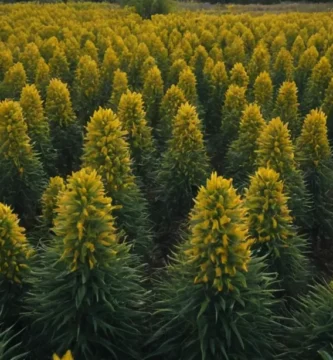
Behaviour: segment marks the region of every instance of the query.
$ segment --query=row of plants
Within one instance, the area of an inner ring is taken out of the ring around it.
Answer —
[[[320,256],[332,250],[333,216],[332,180],[333,168],[331,148],[333,91],[331,20],[329,14],[248,15],[222,16],[195,13],[158,16],[146,21],[126,10],[116,10],[104,5],[83,4],[34,6],[25,5],[1,6],[0,45],[3,55],[0,60],[0,290],[0,339],[3,359],[56,359],[205,359],[327,359],[332,352],[333,324],[331,316],[333,289],[329,267]]]

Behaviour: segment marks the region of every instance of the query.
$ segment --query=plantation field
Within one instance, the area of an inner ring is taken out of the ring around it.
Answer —
[[[0,5],[0,359],[69,360],[299,360],[333,359],[333,163],[330,143],[333,137],[333,20],[330,12],[291,12],[275,14],[263,12],[236,14],[213,11],[180,11],[144,20],[130,9],[121,9],[109,4],[78,3],[50,5],[26,4]],[[229,7],[228,12],[238,12],[237,7]]]

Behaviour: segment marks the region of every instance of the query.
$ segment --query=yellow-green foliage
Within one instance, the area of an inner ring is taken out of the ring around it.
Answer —
[[[115,71],[119,68],[120,63],[118,57],[116,53],[112,47],[109,47],[105,52],[101,69],[102,92],[102,97],[104,101],[108,100],[111,96],[111,85],[113,84],[113,80]]]
[[[37,65],[35,79],[35,84],[37,88],[40,92],[44,99],[45,99],[46,95],[46,91],[50,81],[50,72],[49,67],[46,63],[44,59],[41,58],[38,63]]]
[[[321,105],[322,101],[324,100],[325,92],[328,86],[333,74],[331,66],[327,58],[326,57],[322,57],[312,70],[311,76],[307,84],[304,108],[308,110],[312,109]]]
[[[46,225],[50,227],[54,224],[55,211],[57,207],[59,194],[65,190],[66,186],[64,180],[60,176],[57,176],[50,178],[49,183],[47,187],[42,196],[41,202],[42,204],[42,208],[43,220]]]
[[[22,63],[26,72],[27,77],[29,81],[34,81],[36,75],[36,71],[38,66],[39,61],[41,57],[38,47],[35,43],[34,44],[33,42],[26,45],[24,50],[23,52],[20,56],[20,60]]]
[[[258,75],[258,76],[255,81],[254,86],[254,90],[255,102],[261,107],[263,114],[265,118],[269,118],[271,110],[273,97],[273,85],[272,80],[268,72],[263,72]]]
[[[159,121],[159,109],[164,93],[164,85],[160,70],[157,66],[155,66],[148,71],[145,78],[142,94],[146,110],[147,115],[147,119],[151,125],[156,126]]]
[[[228,173],[234,178],[238,185],[240,183],[246,181],[246,177],[255,170],[255,160],[257,156],[256,150],[258,149],[257,140],[266,125],[265,120],[264,120],[260,111],[260,107],[256,104],[250,104],[245,107],[240,122],[238,138],[232,143],[227,154]]]
[[[47,93],[45,105],[45,111],[47,119],[52,122],[57,126],[63,127],[67,127],[75,121],[75,117],[74,112],[72,106],[70,95],[67,85],[58,79],[52,79],[49,84],[47,89]]]
[[[332,138],[333,130],[333,78],[332,78],[325,92],[325,97],[322,105],[322,109],[327,116],[328,120],[327,121],[327,125],[329,133],[329,138],[331,139]]]
[[[238,36],[234,37],[231,37],[229,42],[225,48],[224,50],[225,60],[226,64],[230,67],[234,64],[238,62],[242,63],[245,59],[245,52],[244,43],[242,39]]]
[[[73,358],[71,351],[69,349],[64,355],[63,357],[60,357],[56,354],[53,355],[53,359],[51,360],[74,360],[74,356]]]
[[[322,111],[318,110],[312,110],[306,117],[303,124],[301,134],[297,141],[298,156],[299,156],[302,167],[306,168],[311,167],[317,167],[322,164],[326,161],[331,158],[331,152],[329,142],[327,136],[327,128],[326,123],[327,117]]]
[[[78,110],[82,112],[87,112],[83,115],[91,114],[98,106],[100,86],[100,75],[97,63],[89,55],[85,55],[80,58],[75,74],[74,86],[75,88],[75,103]]]
[[[247,87],[249,83],[249,78],[244,67],[242,63],[236,63],[232,69],[230,75],[230,82],[233,84],[238,85],[236,86],[247,88]]]
[[[300,57],[296,71],[296,82],[301,93],[302,94],[303,94],[307,82],[312,70],[316,64],[319,56],[319,54],[317,50],[314,46],[309,47],[311,48],[306,49],[302,55]]]
[[[187,67],[181,71],[179,77],[178,86],[183,92],[187,101],[192,105],[195,106],[198,104],[198,96],[196,88],[197,84],[197,81],[195,75],[189,67]]]
[[[240,120],[242,112],[245,108],[247,102],[245,92],[246,94],[246,88],[231,84],[226,92],[225,97],[224,105],[222,109],[221,131],[223,136],[224,146],[225,146],[237,137],[239,125]]]
[[[88,39],[85,43],[83,48],[82,51],[83,56],[85,56],[86,55],[92,57],[90,58],[96,62],[98,62],[99,61],[98,56],[98,51],[93,41],[92,41]]]
[[[10,49],[3,49],[1,50],[0,67],[0,81],[2,81],[5,74],[13,64],[13,57],[11,52]]]
[[[280,178],[279,174],[272,169],[266,168],[260,168],[251,178],[251,182],[249,188],[246,192],[246,205],[248,209],[248,214],[249,230],[255,241],[260,243],[269,242],[282,242],[286,244],[291,234],[290,226],[293,222],[287,204],[288,199],[284,192],[283,182]]]
[[[289,82],[285,81],[282,85],[279,90],[275,105],[275,116],[279,116],[283,122],[288,124],[288,128],[290,129],[293,140],[299,135],[301,126],[298,111],[299,104],[297,94],[298,96],[298,90],[295,82]]]
[[[128,80],[126,72],[124,72],[119,69],[117,69],[114,74],[113,79],[112,89],[112,93],[110,101],[110,104],[113,110],[117,110],[118,105],[122,94],[126,92],[128,89]]]
[[[20,283],[24,280],[24,274],[29,268],[27,262],[32,253],[32,249],[30,247],[24,234],[25,230],[19,226],[19,220],[16,214],[13,213],[10,207],[0,202],[0,245],[1,243],[0,252],[0,273],[7,279],[13,282]]]
[[[100,109],[95,112],[87,126],[87,131],[85,139],[83,158],[83,166],[91,167],[97,170],[98,174],[102,176],[105,182],[108,192],[115,191],[129,187],[133,185],[134,181],[131,169],[131,164],[129,146],[125,139],[128,132],[122,129],[121,123],[116,115],[109,109]]]
[[[171,85],[172,84],[177,84],[179,80],[180,73],[185,69],[188,67],[188,66],[185,60],[183,59],[176,59],[172,64],[169,69],[168,79],[168,83]]]
[[[276,58],[273,68],[275,80],[275,84],[278,85],[285,81],[289,81],[293,80],[294,72],[293,58],[289,51],[284,48],[282,48],[279,52]]]
[[[20,99],[20,104],[23,113],[24,119],[27,124],[28,129],[28,133],[31,138],[37,145],[45,143],[49,140],[50,133],[49,124],[44,116],[44,111],[42,101],[39,93],[35,85],[27,85],[23,88]]]
[[[167,140],[171,137],[172,129],[172,122],[177,113],[179,108],[182,104],[186,102],[185,96],[182,90],[176,85],[172,85],[167,91],[164,96],[161,103],[160,112],[161,118],[158,127],[159,132],[158,136],[165,142]]]
[[[282,48],[285,48],[287,45],[287,40],[285,35],[282,31],[280,34],[276,36],[272,43],[271,48],[271,53],[273,57],[273,59],[275,59],[279,56],[278,55]]]
[[[292,46],[291,50],[291,54],[293,57],[296,65],[297,64],[298,64],[301,54],[302,55],[306,48],[303,38],[299,35],[298,35],[295,40]]]
[[[287,125],[283,123],[279,117],[278,117],[271,120],[263,130],[257,141],[258,147],[257,165],[260,167],[269,167],[281,174],[282,176],[294,170],[296,166],[294,156],[294,149],[290,137],[290,132]]]
[[[203,135],[201,131],[201,123],[198,117],[195,107],[186,102],[180,106],[176,116],[174,118],[172,124],[172,137],[169,142],[168,146],[168,150],[171,156],[177,165],[177,170],[187,176],[190,182],[195,182],[196,180],[191,170],[195,170],[195,165],[197,158],[194,154],[194,152],[202,152],[205,158],[205,148],[203,140]],[[206,158],[206,163],[201,163],[203,169],[208,162]]]
[[[51,78],[57,78],[65,82],[68,82],[70,77],[69,69],[69,65],[65,54],[63,50],[58,48],[54,51],[53,56],[48,63],[50,70],[50,74]]]
[[[17,102],[7,100],[0,103],[0,145],[1,143],[0,152],[0,156],[12,162],[22,176],[24,169],[24,165],[27,160],[31,159],[33,155],[30,139],[27,133],[27,125],[24,120],[21,107]]]
[[[22,89],[25,85],[27,80],[27,77],[23,66],[22,63],[18,62],[8,69],[8,70],[5,74],[3,82],[4,89],[5,93],[9,98],[18,99],[21,93]]]
[[[261,43],[259,43],[254,50],[250,61],[248,65],[248,73],[250,77],[252,84],[260,73],[265,71],[269,72],[270,70],[270,55],[266,47]]]
[[[131,151],[138,174],[146,173],[147,169],[146,168],[152,161],[151,157],[154,150],[154,147],[152,135],[152,129],[147,125],[146,114],[143,107],[142,95],[138,93],[127,91],[128,92],[122,95],[118,107],[118,116],[123,127],[128,133],[128,142],[129,142]]]
[[[114,225],[114,220],[111,214],[113,207],[111,204],[112,200],[106,196],[101,178],[95,170],[83,168],[68,178],[66,189],[59,194],[56,211],[56,215],[53,229],[57,237],[62,240],[61,248],[63,252],[60,260],[67,262],[72,272],[87,264],[91,269],[98,265],[102,265],[108,262],[109,258],[117,255],[111,246],[117,242],[117,237]]]
[[[195,283],[202,283],[207,284],[219,291],[230,291],[234,290],[232,279],[238,271],[242,272],[246,272],[251,253],[250,248],[253,241],[249,239],[246,221],[246,211],[240,197],[236,192],[232,185],[232,181],[223,178],[214,173],[207,181],[206,187],[202,186],[195,200],[195,205],[190,215],[190,244],[186,252],[189,262],[197,266],[198,274],[194,280]]]

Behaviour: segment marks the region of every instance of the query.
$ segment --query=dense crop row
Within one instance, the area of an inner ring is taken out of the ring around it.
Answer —
[[[138,15],[104,5],[33,5],[0,6],[0,302],[1,306],[0,359],[48,359],[55,352],[54,359],[106,360],[111,359],[220,360],[317,359],[329,356],[333,342],[333,287],[323,260],[314,260],[318,255],[332,251],[333,227],[333,166],[330,142],[333,136],[333,21],[330,14],[246,15],[209,15],[201,13],[182,13],[142,20]]]

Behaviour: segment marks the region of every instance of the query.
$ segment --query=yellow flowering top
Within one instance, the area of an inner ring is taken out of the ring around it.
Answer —
[[[136,149],[152,148],[153,145],[152,140],[152,129],[148,125],[146,118],[146,114],[144,110],[143,104],[142,95],[138,93],[132,92],[128,90],[125,94],[122,95],[118,106],[118,116],[124,128],[128,133],[129,137],[129,141],[131,145],[133,154]]]
[[[293,58],[289,51],[284,48],[282,48],[279,52],[275,61],[273,68],[277,82],[280,83],[285,80],[291,81],[293,78],[294,67],[293,62]]]
[[[45,109],[46,115],[49,121],[57,125],[62,127],[66,127],[70,125],[75,121],[75,117],[74,112],[72,106],[70,95],[67,85],[58,79],[52,79],[49,84],[47,91],[47,95],[45,105]]]
[[[162,98],[164,93],[164,85],[162,77],[161,72],[157,66],[156,65],[147,71],[146,76],[144,80],[144,84],[142,94],[146,106],[149,106],[149,104],[161,101]]]
[[[191,231],[189,248],[185,252],[189,262],[198,268],[198,274],[194,280],[195,283],[205,283],[219,291],[226,290],[233,290],[232,278],[236,275],[237,271],[247,271],[247,267],[251,254],[250,248],[253,241],[249,239],[246,221],[246,212],[241,199],[232,185],[232,181],[219,176],[213,172],[211,176],[207,181],[206,186],[201,187],[195,201],[195,205],[190,215],[190,231]]]
[[[173,119],[176,115],[180,106],[186,102],[185,96],[182,90],[176,85],[172,85],[167,91],[162,99],[160,111],[161,116],[161,120],[159,124],[161,132],[160,136],[168,139],[171,135],[171,128]]]
[[[268,73],[270,69],[270,55],[267,49],[263,44],[264,43],[259,43],[254,50],[250,61],[248,65],[248,72],[250,77],[253,82],[261,72],[267,71]]]
[[[38,90],[40,91],[44,94],[46,93],[46,89],[49,84],[50,80],[50,70],[48,65],[43,58],[41,58],[38,63],[35,76],[34,82]]]
[[[22,63],[18,62],[9,68],[7,72],[5,74],[3,82],[3,85],[8,93],[9,96],[15,98],[15,99],[19,97],[22,89],[25,85],[27,80],[27,77],[23,66]]]
[[[1,156],[12,161],[21,174],[24,170],[23,165],[25,161],[33,156],[32,148],[30,143],[30,139],[27,133],[27,126],[24,120],[21,107],[18,102],[5,100],[0,103],[0,152]]]
[[[113,113],[111,109],[106,109],[100,108],[92,116],[87,126],[87,132],[85,138],[83,154],[83,166],[91,167],[97,170],[98,174],[101,175],[106,185],[108,192],[112,192],[118,190],[134,185],[134,178],[132,174],[129,145],[126,141],[127,131],[123,130],[119,118]]]
[[[96,97],[100,89],[100,78],[99,69],[97,63],[89,55],[85,55],[80,58],[75,74],[75,83],[77,91],[84,97],[80,100],[89,99],[91,102],[91,98]]]
[[[316,65],[319,54],[316,48],[317,47],[312,46],[307,49],[304,52],[301,56],[298,64],[298,68],[297,70],[299,73],[311,71],[314,67]]]
[[[283,183],[279,178],[279,174],[272,169],[266,168],[260,168],[251,179],[250,187],[246,191],[246,205],[248,212],[249,229],[252,236],[260,243],[279,240],[286,241],[290,233],[289,227],[292,223],[292,219],[287,204],[288,198],[284,195],[283,188]]]
[[[87,264],[91,269],[98,264],[102,265],[108,262],[111,256],[115,255],[112,245],[117,242],[116,231],[114,227],[114,219],[111,214],[113,208],[111,204],[111,198],[106,197],[103,185],[101,178],[96,171],[86,168],[84,168],[68,177],[68,183],[66,189],[60,195],[58,199],[58,206],[56,210],[56,217],[54,221],[54,231],[57,236],[63,243],[61,260],[68,262],[70,266],[71,271],[75,271],[83,264]]]
[[[247,88],[247,87],[249,83],[249,78],[245,69],[242,63],[236,63],[232,69],[231,68],[230,77],[230,82],[233,84],[238,85],[236,86]]]
[[[114,73],[113,79],[112,90],[112,94],[111,96],[110,103],[113,107],[115,109],[117,108],[122,94],[126,92],[128,89],[128,80],[126,72],[124,72],[119,69],[117,69]]]
[[[181,72],[179,76],[178,86],[183,92],[187,101],[192,105],[196,106],[198,101],[197,88],[196,90],[197,81],[195,75],[189,67],[188,67],[181,71]]]
[[[284,124],[279,117],[278,117],[271,120],[261,133],[257,141],[258,148],[257,155],[257,165],[260,167],[269,167],[280,173],[282,177],[290,172],[295,170],[296,167],[294,157],[294,150],[287,124]]]
[[[310,165],[311,166],[317,166],[323,162],[331,157],[331,152],[329,143],[327,135],[327,128],[326,123],[327,117],[322,111],[318,110],[312,110],[306,117],[304,121],[300,137],[298,138],[297,145],[299,155],[301,163],[304,166]]]
[[[18,283],[22,283],[22,276],[24,276],[24,272],[28,270],[27,259],[31,256],[32,252],[24,233],[25,229],[19,226],[19,220],[16,214],[13,213],[10,207],[0,202],[0,273],[9,280]]]
[[[53,355],[53,360],[74,360],[74,356],[73,358],[71,351],[69,349],[64,355],[63,357],[60,357],[56,354]]]
[[[203,139],[203,135],[201,131],[201,123],[196,112],[196,108],[188,103],[186,103],[181,105],[173,121],[172,128],[172,137],[169,143],[169,151],[173,154],[173,158],[177,161],[179,167],[186,171],[188,171],[193,165],[194,169],[198,164],[193,163],[193,159],[189,154],[197,152],[197,151],[205,153],[205,148]]]
[[[48,122],[44,116],[44,112],[43,105],[40,95],[35,85],[26,85],[23,89],[21,94],[20,103],[25,120],[27,124],[29,133],[35,141],[43,139],[48,139],[50,131]]]
[[[281,86],[279,90],[275,106],[275,112],[276,116],[279,116],[284,123],[288,123],[288,126],[294,139],[299,133],[301,124],[298,116],[299,107],[298,98],[298,90],[295,82],[285,81]]]
[[[268,104],[272,101],[273,97],[273,85],[272,80],[268,72],[263,72],[258,75],[258,76],[255,81],[254,86],[254,94],[256,103],[261,106],[264,106]]]
[[[246,94],[246,88],[237,86],[238,85],[231,84],[228,88],[228,89],[225,96],[225,100],[224,107],[225,111],[235,112],[239,112],[243,111],[247,103],[246,97],[245,92]]]
[[[58,176],[50,178],[48,186],[44,192],[41,199],[42,205],[42,209],[43,219],[45,223],[49,226],[53,225],[54,218],[58,200],[58,197],[61,192],[65,190],[66,186],[64,180]]]

